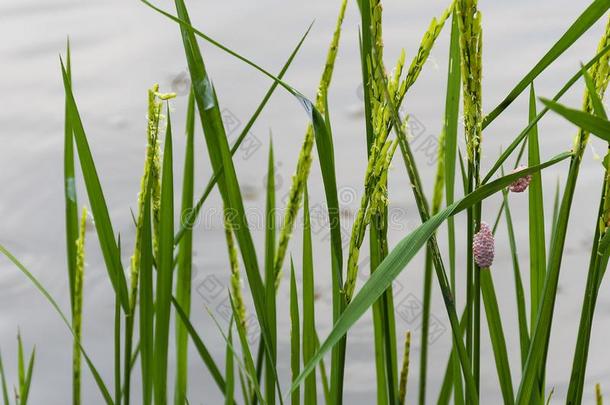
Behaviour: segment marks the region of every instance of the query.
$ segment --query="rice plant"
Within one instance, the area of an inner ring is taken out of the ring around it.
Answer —
[[[174,95],[156,84],[142,91],[148,122],[141,128],[143,169],[133,217],[134,245],[125,246],[114,228],[102,182],[77,101],[69,43],[59,65],[65,98],[64,170],[66,266],[70,311],[64,310],[32,273],[2,244],[0,251],[44,295],[72,336],[72,404],[100,402],[114,405],[211,403],[209,398],[195,398],[189,388],[200,383],[191,376],[192,364],[205,368],[214,384],[204,388],[224,398],[224,404],[344,404],[350,389],[350,333],[368,312],[375,380],[369,382],[377,404],[464,404],[545,404],[552,400],[580,405],[587,390],[600,405],[605,381],[590,387],[586,376],[590,355],[597,302],[610,256],[610,124],[603,100],[610,78],[610,0],[592,0],[539,60],[489,113],[483,112],[483,52],[488,43],[484,39],[484,5],[474,0],[452,0],[437,17],[433,17],[411,58],[405,50],[393,56],[393,69],[387,70],[383,30],[384,13],[382,0],[358,0],[359,31],[357,39],[342,35],[348,1],[337,1],[338,11],[317,89],[304,89],[283,79],[314,26],[309,26],[277,75],[194,26],[184,0],[175,0],[175,12],[143,0],[141,5],[159,17],[159,24],[172,24],[179,33],[192,84],[185,112],[173,108]],[[580,312],[576,343],[563,351],[573,359],[564,388],[547,385],[550,344],[565,246],[573,202],[584,152],[591,135],[608,142],[596,219],[591,229],[592,245]],[[277,90],[288,93],[305,112],[307,124],[285,203],[276,197],[276,149],[270,134],[265,180],[264,241],[256,241],[234,155]],[[335,64],[343,48],[359,49],[361,75],[353,80],[362,84],[364,120],[359,139],[366,148],[359,206],[344,241],[332,121],[334,106],[329,103]],[[207,314],[216,329],[203,331],[192,322],[192,302],[195,225],[213,190],[221,196],[224,252],[211,252],[227,262],[229,324],[223,326],[211,311]],[[410,119],[402,107],[411,102],[410,91],[428,65],[435,44],[448,38],[445,103],[434,181],[426,185],[411,144]],[[221,95],[217,93],[200,41],[214,47],[273,82],[232,145],[222,118]],[[85,241],[90,210],[114,306],[113,370],[99,370],[82,339],[87,297],[85,256],[98,247]],[[536,96],[534,81],[604,16],[609,21],[593,54],[551,98]],[[403,330],[395,318],[397,310],[393,282],[404,271],[423,273],[421,330]],[[387,235],[393,192],[389,178],[396,176],[412,194],[420,222],[394,245]],[[487,149],[488,126],[520,97],[529,103],[523,130],[510,139],[498,155]],[[566,141],[564,151],[547,159],[537,124],[551,111],[577,127],[573,143]],[[329,237],[325,252],[314,251],[309,187],[313,168],[321,173]],[[34,376],[35,351],[27,361],[19,336],[17,384],[11,394],[1,358],[0,369],[4,404],[27,404]],[[452,345],[440,365],[430,357],[431,300],[434,291],[441,292]],[[316,286],[324,276],[330,286],[331,324],[328,331],[319,322]],[[554,213],[545,209],[542,171],[550,167],[561,171],[563,180],[556,185]],[[514,302],[499,301],[494,273],[504,270],[514,277]],[[527,192],[527,229],[517,229],[511,199]],[[579,108],[560,102],[563,95],[576,84],[583,86],[583,105]],[[175,117],[185,115],[185,151],[175,150]],[[281,321],[283,303],[289,315],[288,356],[283,356]],[[529,260],[519,255],[516,232],[527,233]],[[210,167],[198,167],[197,138],[203,139]],[[493,380],[500,396],[488,399],[482,391],[481,380]],[[511,269],[493,262],[501,248],[511,253]],[[181,188],[174,167],[174,157],[184,153]],[[92,378],[99,393],[82,393],[82,379]],[[205,339],[213,332],[223,344],[220,351]],[[459,215],[467,220],[462,235],[454,221]],[[506,314],[515,313],[516,330],[509,329]],[[507,232],[509,246],[499,246],[499,232]],[[410,263],[421,251],[425,258],[423,267]],[[302,236],[292,239],[297,224],[302,217]],[[442,379],[436,386],[427,379],[432,371]],[[257,343],[248,339],[253,329],[261,331]],[[205,184],[203,195],[196,199],[196,184]],[[457,255],[462,237],[465,242],[463,260]],[[495,376],[483,375],[483,366],[495,369]],[[489,345],[491,356],[481,356]]]

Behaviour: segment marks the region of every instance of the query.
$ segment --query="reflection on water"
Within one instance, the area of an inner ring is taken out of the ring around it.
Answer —
[[[130,209],[135,206],[145,143],[146,90],[154,82],[180,95],[173,104],[176,133],[183,131],[188,77],[177,27],[138,2],[109,1],[89,4],[75,1],[8,0],[0,4],[0,58],[3,62],[0,89],[4,101],[0,114],[2,147],[0,151],[0,183],[3,189],[0,199],[0,242],[12,250],[58,299],[63,308],[68,308],[67,278],[64,258],[62,164],[63,130],[63,99],[58,54],[64,52],[67,34],[72,43],[75,92],[103,185],[116,232],[121,234],[125,263],[134,240]],[[268,0],[253,3],[244,0],[237,2],[192,2],[192,16],[196,26],[275,72],[279,69],[310,22],[315,19],[315,26],[285,79],[306,95],[314,94],[334,23],[338,2],[315,1],[295,7]],[[561,34],[583,7],[578,2],[545,0],[537,2],[483,3],[485,37],[484,82],[485,109],[489,111]],[[2,258],[0,277],[0,343],[7,370],[14,380],[16,333],[19,327],[28,347],[36,343],[38,355],[31,398],[32,403],[65,404],[70,391],[70,336],[57,315],[18,271]],[[593,205],[601,184],[601,165],[589,151],[581,173],[565,256],[550,355],[548,388],[554,387],[557,404],[564,395],[574,344],[595,210]],[[356,6],[350,3],[329,102],[335,140],[338,181],[343,191],[342,210],[345,214],[345,237],[349,236],[351,217],[357,208],[365,165],[365,145],[360,96]],[[272,132],[277,159],[276,195],[283,205],[306,124],[300,105],[289,95],[279,89],[247,137],[250,148],[237,154],[235,159],[249,212],[264,210],[264,171],[268,141]],[[218,196],[213,194],[195,231],[195,259],[193,277],[193,321],[221,364],[224,357],[224,342],[206,312],[210,309],[226,327],[227,260],[222,229],[207,222],[220,205]],[[413,145],[427,188],[431,189],[443,110],[448,34],[443,32],[422,75],[402,108],[418,125],[418,141]],[[106,381],[112,381],[113,300],[94,234],[89,229],[85,291],[84,344]],[[230,136],[236,137],[271,82],[265,77],[206,44],[201,45],[218,93]],[[440,14],[447,2],[418,0],[409,2],[388,1],[385,6],[385,46],[389,64],[403,46],[412,56],[431,17]],[[346,389],[347,403],[368,404],[375,402],[370,319],[367,314],[350,333]],[[395,288],[398,332],[413,331],[412,364],[418,364],[421,315],[422,259],[418,258],[400,275]],[[508,248],[500,248],[493,271],[503,315],[514,374],[518,375],[518,347],[512,273]],[[600,31],[600,23],[536,82],[538,95],[549,96],[594,52]],[[329,331],[330,285],[327,229],[321,217],[315,231],[317,319],[322,336]],[[401,162],[397,160],[390,179],[391,204],[397,213],[390,237],[393,244],[419,223]],[[451,341],[443,305],[437,292],[433,300],[434,337],[430,352],[429,399],[435,400]],[[484,160],[489,163],[526,123],[526,99],[517,101],[484,135]],[[602,293],[592,343],[586,395],[590,398],[594,382],[608,382],[610,366],[595,354],[603,352],[610,299]],[[544,158],[569,148],[575,130],[558,118],[549,116],[539,125]],[[215,386],[198,361],[191,362],[190,400],[194,405],[219,402]],[[527,269],[527,199],[523,196],[510,196],[523,269]],[[482,398],[498,398],[499,394],[488,337],[483,335]],[[278,317],[280,372],[287,387],[289,350],[289,323],[287,309],[280,305]],[[201,192],[210,174],[202,137],[198,137],[197,190]],[[544,172],[546,204],[550,211],[556,178],[565,181],[565,165]],[[310,183],[311,207],[323,207],[324,199],[318,166],[315,162]],[[95,384],[86,372],[84,388],[86,403],[101,403]],[[498,199],[484,204],[484,217],[491,221],[497,211]],[[415,399],[418,369],[411,367],[409,396]],[[580,87],[566,96],[568,105],[580,105]],[[296,236],[291,247],[295,260],[300,257],[300,237]],[[497,236],[498,246],[508,246],[503,226]],[[259,249],[263,243],[262,229],[252,229]],[[287,282],[283,281],[279,300],[288,300]],[[80,204],[86,203],[82,182],[77,182]],[[176,152],[184,147],[183,138],[176,136]],[[367,266],[364,261],[361,283],[366,279]],[[178,157],[175,168],[179,174],[182,163]]]

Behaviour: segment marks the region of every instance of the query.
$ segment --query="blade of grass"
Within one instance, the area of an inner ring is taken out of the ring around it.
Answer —
[[[152,405],[152,400],[154,373],[153,367],[154,361],[154,319],[153,286],[153,256],[151,205],[151,193],[153,178],[149,176],[147,186],[146,196],[143,207],[142,228],[142,237],[138,248],[140,252],[139,303],[139,316],[140,356],[142,381],[142,401],[143,405]]]
[[[450,43],[445,111],[445,119],[443,127],[444,135],[444,143],[445,197],[447,206],[451,205],[454,201],[455,178],[457,146],[461,77],[461,68],[458,23],[455,15],[453,12],[450,39]],[[447,221],[450,288],[455,300],[457,296],[456,285],[456,263],[455,222],[451,216]],[[452,361],[453,368],[452,373],[454,381],[454,396],[461,398],[455,400],[456,404],[463,401],[461,390],[462,383],[459,361]],[[455,346],[452,346],[452,357],[457,360],[457,352]]]
[[[173,168],[172,145],[172,131],[169,105],[167,111],[167,125],[162,166],[162,175],[159,242],[157,255],[158,261],[155,308],[154,357],[153,373],[154,377],[153,391],[155,403],[162,404],[167,403],[167,377],[169,330],[173,279],[172,275],[173,267],[173,243],[174,221],[173,192]]]
[[[521,360],[521,370],[524,367],[530,342],[528,329],[524,290],[522,282],[513,223],[509,203],[507,190],[503,190],[503,206],[507,228],[508,235],[515,282],[515,292],[517,307],[517,314],[519,329],[519,336]],[[503,170],[501,175],[504,175]]]
[[[227,385],[221,373],[219,368],[212,357],[207,347],[197,332],[184,311],[180,306],[176,298],[172,298],[172,303],[176,312],[176,313],[183,323],[202,361],[210,373],[216,384],[222,393],[226,396],[227,390]]]
[[[24,353],[23,344],[20,331],[19,330],[17,336],[18,348],[17,352],[18,362],[18,392],[17,401],[21,396],[25,382],[25,366]]]
[[[21,388],[20,401],[20,405],[27,405],[30,391],[31,383],[36,355],[36,351],[35,346],[31,353],[27,369],[23,386]]]
[[[120,302],[118,296],[115,296],[115,301],[114,308],[115,306],[114,319],[114,399],[115,403],[120,404],[122,396],[122,383],[121,360],[121,329],[122,323]]]
[[[536,322],[536,314],[545,279],[546,267],[544,220],[544,213],[542,183],[541,174],[536,172],[532,177],[528,190],[529,200],[529,236],[530,258],[530,284],[531,310],[530,319],[532,330]],[[537,125],[534,125],[531,130],[528,136],[528,165],[532,166],[540,163],[540,155],[538,141],[538,134]],[[529,122],[536,117],[535,94],[534,88],[532,84],[530,91]]]
[[[492,278],[490,268],[483,268],[479,270],[481,273],[481,292],[487,317],[489,331],[500,385],[503,398],[505,405],[514,404],[514,395],[506,345],[502,323]]]
[[[194,142],[195,120],[195,109],[194,94],[191,89],[188,102],[186,124],[186,140],[184,166],[183,174],[181,218],[192,211],[194,194]],[[179,244],[178,263],[176,286],[176,298],[181,307],[186,311],[186,315],[190,315],[191,295],[192,253],[192,228],[188,228]],[[182,321],[176,318],[176,364],[175,405],[183,405],[186,398],[188,382],[188,333]]]
[[[105,262],[109,278],[124,311],[128,311],[129,307],[127,287],[123,268],[110,218],[101,185],[83,126],[72,91],[71,83],[62,60],[61,66],[67,106],[69,111],[68,116],[71,120],[71,125],[76,143],[80,164],[84,179],[91,208],[96,225],[96,230]]]
[[[427,248],[425,262],[423,292],[423,307],[422,314],[420,368],[419,401],[419,405],[425,405],[426,401],[427,358],[429,343],[430,310],[432,294],[432,281],[433,269],[432,252],[430,248]],[[444,140],[445,134],[441,133],[439,141],[439,145],[437,171],[434,184],[432,208],[431,214],[434,215],[441,209],[444,184]]]
[[[256,372],[245,329],[243,324],[236,322],[236,327],[238,334],[245,364],[245,370],[253,385],[256,394],[262,405],[266,404],[265,400],[261,391],[259,382],[256,376]],[[234,314],[237,311],[234,300],[229,292],[231,306]],[[233,347],[228,343],[227,341],[228,347]]]
[[[291,341],[291,346],[290,350],[291,356],[291,374],[292,382],[300,374],[300,350],[301,346],[300,339],[301,334],[300,329],[300,325],[298,299],[298,294],[293,262],[291,257],[290,305],[290,311],[291,327],[290,331]],[[291,405],[300,405],[300,389],[298,386],[291,394]]]
[[[543,193],[542,177],[540,172],[532,175],[530,184],[528,188],[529,218],[530,286],[531,301],[530,306],[530,329],[533,330],[535,325],[537,312],[546,276],[546,255]],[[540,155],[538,139],[538,128],[535,123],[528,136],[528,166],[540,164]],[[529,122],[533,121],[537,115],[536,110],[536,97],[533,82],[530,87],[529,112]],[[545,396],[544,381],[544,374],[541,369],[538,383],[539,391],[535,393],[534,401],[542,402]]]
[[[64,134],[64,183],[65,205],[65,218],[67,258],[71,304],[73,305],[76,262],[76,241],[78,237],[78,215],[76,189],[74,157],[74,142],[73,133],[71,125],[72,119],[70,115],[70,109],[66,98],[65,105]],[[68,39],[66,54],[66,76],[71,83],[71,63],[70,44]]]
[[[586,112],[566,107],[563,105],[541,97],[541,101],[552,110],[579,127],[583,130],[596,136],[605,141],[610,142],[610,121],[604,119]]]
[[[554,235],[556,231],[556,228],[559,210],[560,196],[560,184],[559,179],[558,177],[557,181],[555,193],[554,198],[553,215],[553,219],[551,229],[551,235]]]
[[[277,357],[276,285],[276,274],[274,265],[276,240],[275,233],[275,207],[276,203],[275,198],[275,164],[273,146],[271,136],[268,156],[266,210],[265,239],[265,294],[269,329],[271,335],[270,348],[271,352],[267,359],[268,363],[266,367],[265,378],[265,386],[266,402],[270,405],[275,404],[275,376],[273,371],[276,367]]]
[[[460,373],[461,371],[459,361],[460,361],[456,350],[454,349],[450,354],[447,366],[445,368],[445,372],[442,383],[437,402],[437,405],[448,405],[451,397],[452,387],[454,391],[454,405],[463,405],[464,403],[463,387],[462,380]],[[465,334],[466,316],[466,310],[463,310],[460,319],[460,338],[463,339]],[[458,373],[458,379],[453,375],[454,371]]]
[[[315,294],[314,289],[313,258],[311,232],[311,227],[309,213],[309,200],[308,196],[307,185],[305,185],[304,194],[304,203],[303,210],[304,216],[303,239],[303,278],[302,282],[303,294],[303,361],[305,364],[310,361],[315,352],[315,310],[314,306]],[[314,405],[317,403],[316,383],[316,373],[314,368],[305,381],[304,392],[304,403]]]

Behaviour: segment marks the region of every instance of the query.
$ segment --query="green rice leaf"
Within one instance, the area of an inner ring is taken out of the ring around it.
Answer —
[[[180,219],[192,211],[194,194],[194,143],[195,109],[194,95],[191,89],[188,102],[186,124],[186,140],[182,190],[182,203]],[[192,272],[192,227],[188,227],[179,243],[178,263],[176,285],[176,298],[181,307],[186,311],[187,317],[190,313]],[[176,379],[174,400],[176,405],[182,405],[186,399],[188,379],[188,333],[181,319],[176,319]]]
[[[589,94],[590,99],[594,114],[601,118],[608,119],[603,103],[598,94],[594,84],[591,76],[583,66],[582,68],[582,72]]]
[[[305,186],[304,195],[304,205],[303,210],[304,216],[303,239],[303,280],[302,282],[303,294],[303,361],[305,365],[312,359],[316,349],[315,330],[315,313],[314,302],[315,298],[314,285],[313,250],[312,245],[311,228],[309,212],[309,202],[307,186]],[[304,392],[304,403],[314,405],[317,403],[316,382],[316,373],[314,368],[305,381]]]
[[[74,157],[74,140],[72,128],[72,120],[67,98],[65,104],[64,135],[64,180],[66,235],[67,258],[71,304],[74,305],[74,289],[76,262],[76,242],[79,233],[78,226],[78,214],[76,188]],[[66,58],[66,76],[71,83],[71,61],[70,44],[68,39],[67,45]]]
[[[259,382],[256,376],[256,371],[254,363],[247,338],[245,329],[243,324],[239,322],[235,322],[242,350],[242,352],[245,364],[245,369],[254,387],[255,392],[261,404],[266,404],[266,403],[262,394]],[[230,296],[231,305],[234,314],[237,311],[233,297]],[[228,346],[232,346],[227,342]],[[236,355],[235,351],[233,355]],[[271,366],[273,364],[267,364]]]
[[[528,329],[524,289],[523,287],[515,237],[513,222],[509,203],[507,190],[503,190],[503,206],[507,227],[515,283],[515,291],[517,307],[517,314],[519,329],[519,334],[521,361],[521,367],[524,367],[530,342]]]
[[[272,363],[267,365],[265,376],[265,391],[267,404],[271,405],[275,403],[275,376],[272,370],[276,368],[277,354],[277,334],[276,311],[276,276],[274,264],[275,260],[275,234],[276,230],[275,225],[275,165],[272,139],[270,139],[267,176],[267,190],[265,236],[265,293],[269,330],[272,339],[269,343],[269,347],[271,351],[267,357],[267,361]]]
[[[163,156],[160,216],[160,226],[158,251],[157,255],[158,261],[155,308],[154,357],[154,395],[155,403],[167,403],[167,376],[169,332],[173,277],[173,243],[174,219],[173,196],[173,168],[171,119],[168,105],[167,114],[167,128],[165,138],[165,144]]]
[[[490,336],[500,385],[504,402],[505,405],[514,404],[514,395],[506,345],[502,323],[492,278],[490,268],[484,268],[480,270],[481,292],[485,308]]]
[[[530,269],[530,294],[531,299],[530,306],[531,311],[530,316],[531,326],[532,330],[536,322],[537,311],[544,284],[546,273],[546,258],[544,210],[542,179],[541,172],[533,174],[528,188],[529,206],[529,235]],[[538,139],[538,129],[536,124],[531,129],[528,138],[528,166],[534,166],[540,164],[540,153]],[[536,116],[536,98],[533,83],[530,89],[529,114],[529,122],[532,122]]]
[[[291,344],[290,350],[291,356],[291,377],[293,382],[300,372],[300,324],[298,300],[298,294],[293,262],[291,257],[291,272],[290,295],[290,308],[291,330],[290,328]],[[298,386],[291,394],[291,405],[300,405],[300,389]]]
[[[128,294],[124,272],[112,225],[99,178],[72,91],[71,83],[63,63],[61,62],[62,73],[68,111],[68,116],[71,120],[71,125],[76,143],[78,154],[90,204],[96,226],[97,233],[110,281],[120,301],[121,306],[125,312],[129,311],[129,303]]]
[[[581,110],[572,109],[551,100],[541,98],[541,101],[552,110],[579,127],[584,131],[595,135],[601,139],[610,142],[610,121],[604,119]]]
[[[149,176],[147,187],[146,198],[144,202],[144,214],[142,220],[142,236],[140,240],[140,245],[138,248],[140,252],[139,297],[139,319],[140,353],[142,384],[142,401],[143,405],[150,405],[152,401],[154,372],[153,368],[154,360],[154,320],[153,275],[153,260],[152,224],[151,213],[151,193],[153,177]]]
[[[185,312],[180,306],[176,299],[172,297],[172,303],[178,316],[184,324],[187,331],[202,361],[210,373],[216,384],[222,393],[226,395],[227,389],[227,385],[221,373],[219,368],[212,357],[207,347],[193,326]]]

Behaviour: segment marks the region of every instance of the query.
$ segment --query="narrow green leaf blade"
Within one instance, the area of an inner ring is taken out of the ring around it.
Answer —
[[[194,95],[191,89],[188,103],[186,125],[186,140],[182,190],[182,203],[180,219],[192,211],[194,194],[194,143],[195,109]],[[188,227],[179,245],[178,261],[176,285],[176,299],[180,305],[186,312],[187,316],[190,314],[191,296],[192,254],[192,246],[193,240],[192,227]],[[174,400],[176,405],[183,405],[186,399],[188,380],[188,333],[182,321],[176,318],[176,379]]]
[[[305,365],[312,359],[316,348],[315,341],[315,311],[314,302],[315,298],[314,285],[313,253],[311,231],[309,208],[309,200],[307,186],[305,186],[303,212],[304,216],[303,239],[303,282],[303,361]],[[316,382],[316,373],[314,368],[305,381],[304,392],[304,403],[314,405],[317,403]]]
[[[163,404],[167,403],[167,375],[169,332],[171,305],[173,277],[173,243],[174,219],[173,196],[173,168],[172,145],[172,133],[169,106],[167,112],[167,126],[162,166],[162,175],[159,242],[157,255],[158,261],[155,308],[154,359],[154,395],[155,403]]]
[[[532,330],[536,322],[537,311],[544,284],[546,273],[546,258],[544,209],[542,179],[542,174],[540,172],[532,174],[531,181],[528,189],[529,205],[529,229],[530,275],[530,293],[531,299],[530,306],[531,312],[530,317]],[[528,138],[528,166],[534,166],[540,164],[540,154],[538,138],[538,129],[536,124],[531,129]],[[533,84],[530,88],[529,115],[529,121],[532,122],[536,116],[536,98]]]
[[[129,311],[129,302],[125,277],[118,248],[101,185],[83,126],[72,91],[71,83],[62,61],[62,73],[67,104],[69,112],[68,116],[71,120],[71,125],[76,143],[79,158],[93,216],[95,220],[98,237],[110,280],[125,312]]]
[[[610,142],[610,122],[604,119],[580,110],[572,109],[551,100],[542,98],[541,101],[552,110],[579,127],[586,132],[588,132],[596,136],[605,141]]]
[[[506,344],[502,323],[490,269],[488,268],[480,269],[481,279],[481,291],[488,323],[489,332],[491,340],[501,390],[505,405],[510,405],[514,404],[514,395]]]
[[[291,258],[291,272],[290,295],[290,311],[291,327],[290,331],[291,341],[291,377],[293,382],[296,379],[300,372],[300,333],[300,323],[297,286],[295,277],[294,266]],[[300,405],[300,390],[298,386],[291,394],[291,405]]]
[[[227,389],[225,380],[223,378],[219,368],[215,362],[204,342],[196,331],[185,312],[180,306],[176,299],[172,297],[172,303],[178,316],[184,324],[191,339],[202,361],[210,373],[216,384],[222,393],[225,394]]]
[[[275,402],[275,376],[272,370],[276,369],[277,353],[277,336],[276,313],[276,275],[274,266],[275,254],[275,203],[275,165],[272,139],[270,139],[267,176],[267,189],[265,239],[265,295],[267,311],[269,331],[272,340],[269,343],[270,352],[267,358],[268,364],[266,368],[265,379],[265,389],[266,401],[268,405],[273,405]]]

